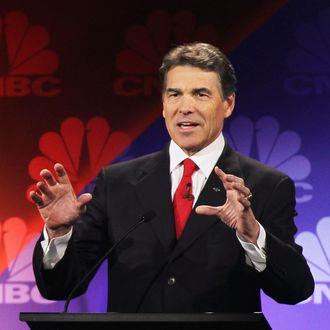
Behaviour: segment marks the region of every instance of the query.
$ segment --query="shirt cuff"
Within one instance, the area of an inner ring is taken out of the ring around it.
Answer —
[[[50,239],[47,232],[46,226],[44,226],[43,232],[44,240],[40,242],[44,253],[43,260],[43,264],[45,269],[53,269],[58,262],[62,259],[64,255],[73,231],[72,226],[69,232],[62,236]]]
[[[266,267],[266,233],[264,228],[259,223],[259,235],[257,241],[257,246],[251,243],[246,242],[240,239],[236,232],[236,235],[240,243],[245,251],[246,261],[246,263],[254,268],[259,272],[262,272]]]

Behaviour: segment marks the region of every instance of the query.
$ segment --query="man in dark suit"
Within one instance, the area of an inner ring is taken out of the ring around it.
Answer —
[[[260,289],[280,303],[294,304],[309,297],[313,293],[314,282],[300,247],[294,243],[295,190],[293,182],[288,176],[234,151],[224,140],[222,133],[224,120],[230,116],[234,108],[236,78],[231,62],[215,47],[200,42],[176,47],[165,56],[160,72],[162,86],[163,114],[172,141],[165,150],[130,161],[104,168],[98,177],[94,193],[81,195],[77,200],[62,164],[55,164],[56,178],[46,169],[41,172],[42,181],[37,183],[38,190],[30,193],[45,222],[44,231],[35,248],[33,264],[39,290],[44,297],[51,299],[65,299],[74,286],[109,248],[144,214],[151,209],[157,214],[153,220],[138,227],[116,248],[108,263],[108,310],[122,312],[260,312]],[[77,289],[76,295],[83,293],[88,283]]]

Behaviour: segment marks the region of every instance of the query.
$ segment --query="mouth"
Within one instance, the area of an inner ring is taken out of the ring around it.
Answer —
[[[187,131],[192,130],[197,127],[199,126],[199,124],[195,122],[187,121],[183,121],[181,122],[180,122],[176,125],[182,130]]]

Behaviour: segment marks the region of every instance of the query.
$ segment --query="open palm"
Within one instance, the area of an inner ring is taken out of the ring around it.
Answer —
[[[56,179],[48,169],[43,169],[40,173],[43,180],[37,183],[37,190],[30,192],[30,197],[36,204],[49,232],[56,236],[61,235],[68,231],[71,226],[83,211],[86,203],[92,198],[91,194],[84,194],[77,198],[75,194],[71,183],[63,165],[56,163],[54,168],[58,178]]]

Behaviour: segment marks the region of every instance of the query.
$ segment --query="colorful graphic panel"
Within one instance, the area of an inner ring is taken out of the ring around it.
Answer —
[[[315,292],[311,298],[296,306],[280,305],[263,295],[263,309],[273,329],[327,329],[329,324],[330,278],[329,255],[330,217],[329,200],[330,153],[328,147],[330,140],[329,94],[330,90],[329,59],[330,6],[327,1],[244,1],[216,2],[209,0],[154,3],[146,0],[124,2],[112,1],[100,1],[96,4],[86,0],[77,3],[4,0],[0,6],[0,110],[1,114],[0,145],[1,158],[0,167],[0,201],[0,312],[2,327],[6,329],[27,329],[26,325],[17,320],[20,311],[62,311],[64,303],[44,300],[35,286],[31,263],[32,251],[43,225],[38,213],[27,196],[39,176],[40,169],[61,162],[66,166],[76,192],[92,191],[94,179],[100,169],[110,163],[134,158],[164,147],[169,140],[161,115],[161,104],[157,72],[162,56],[172,45],[197,40],[213,43],[229,55],[237,71],[238,80],[237,103],[234,114],[225,124],[225,135],[230,144],[239,151],[290,175],[295,182],[297,193],[297,242],[302,246],[316,282]],[[106,311],[106,265],[103,265],[85,295],[72,301],[69,311]]]

